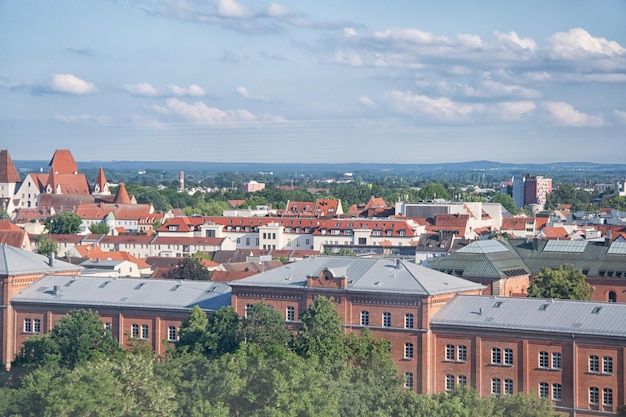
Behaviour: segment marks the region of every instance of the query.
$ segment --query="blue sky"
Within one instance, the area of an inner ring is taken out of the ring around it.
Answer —
[[[346,0],[338,1],[134,0],[0,0],[0,148],[7,148],[14,159],[49,159],[56,148],[70,148],[78,161],[109,160],[175,160],[233,162],[338,162],[433,163],[489,159],[502,162],[545,162],[568,161],[625,162],[626,158],[626,4],[625,0],[587,1],[392,1]]]

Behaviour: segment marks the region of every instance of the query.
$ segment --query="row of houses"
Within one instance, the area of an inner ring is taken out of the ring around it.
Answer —
[[[481,284],[398,259],[362,258],[324,256],[312,257],[229,283],[186,281],[131,279],[87,276],[76,266],[2,244],[0,248],[0,289],[3,305],[0,322],[3,343],[0,348],[3,363],[8,366],[26,337],[48,332],[62,315],[75,308],[91,308],[99,312],[103,324],[124,346],[134,339],[144,340],[160,355],[176,342],[181,324],[193,305],[199,305],[208,315],[225,305],[232,305],[242,318],[254,303],[263,301],[282,314],[288,328],[296,332],[300,325],[300,316],[319,295],[332,299],[347,334],[369,328],[375,337],[383,337],[390,342],[391,355],[405,381],[405,387],[420,393],[449,392],[459,386],[472,386],[483,396],[502,396],[522,392],[547,398],[560,412],[585,417],[614,414],[619,406],[625,403],[626,369],[626,304],[594,301],[549,300],[483,295],[486,288]]]

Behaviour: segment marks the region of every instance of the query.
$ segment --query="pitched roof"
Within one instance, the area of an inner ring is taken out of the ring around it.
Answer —
[[[626,304],[570,300],[528,298],[457,295],[435,314],[431,322],[431,328],[440,326],[470,329],[492,329],[496,331],[504,329],[544,333],[574,335],[589,335],[626,338],[626,321],[622,319],[626,316]]]
[[[213,282],[184,280],[168,280],[132,279],[86,276],[73,277],[60,275],[49,275],[42,278],[13,298],[12,303],[41,303],[71,306],[80,306],[90,308],[114,307],[125,308],[154,308],[178,311],[187,311],[197,304],[205,311],[213,311],[230,304],[230,288],[227,284]],[[59,289],[55,295],[55,286]]]
[[[74,174],[78,173],[78,167],[70,150],[66,149],[57,149],[54,154],[49,164],[51,168],[50,173],[66,174]]]
[[[114,203],[119,204],[131,204],[131,200],[128,194],[125,186],[123,182],[120,184],[114,200]]]
[[[61,194],[77,194],[81,195],[90,194],[91,190],[86,177],[84,174],[60,174],[50,173],[47,184],[45,185],[50,185],[53,194],[57,192],[57,188],[59,185]]]
[[[329,270],[334,276],[347,279],[346,291],[353,292],[386,293],[395,293],[407,295],[419,295],[423,296],[479,290],[484,286],[466,280],[426,268],[420,265],[399,260],[387,259],[320,256],[299,261],[234,282],[231,286],[252,286],[292,288],[307,287],[307,276],[318,276],[323,270]]]
[[[32,274],[42,274],[60,272],[66,272],[81,271],[80,267],[55,259],[50,266],[50,259],[46,256],[41,255],[8,245],[2,244],[0,247],[0,276],[14,276]]]
[[[94,192],[101,193],[107,193],[108,191],[108,187],[106,178],[102,167],[100,167],[97,176],[94,187]]]
[[[6,150],[0,150],[0,183],[17,183],[22,182],[8,151]]]

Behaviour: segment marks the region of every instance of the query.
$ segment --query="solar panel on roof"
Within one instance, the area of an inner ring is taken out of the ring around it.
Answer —
[[[491,253],[506,252],[509,250],[499,242],[495,240],[486,240],[484,241],[477,241],[470,244],[458,250],[457,252],[464,253]]]
[[[626,242],[613,242],[607,251],[607,254],[626,254]]]
[[[566,252],[583,253],[587,245],[587,241],[583,240],[578,241],[576,240],[551,240],[546,243],[546,245],[543,252]]]

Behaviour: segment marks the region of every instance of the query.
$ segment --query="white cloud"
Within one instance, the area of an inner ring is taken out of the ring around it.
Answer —
[[[55,119],[65,123],[75,125],[77,124],[82,125],[94,125],[105,126],[113,124],[113,119],[108,116],[96,116],[87,114],[77,115],[70,115],[56,114],[54,117]]]
[[[363,63],[360,56],[357,52],[353,51],[337,49],[333,55],[330,59],[330,62],[341,64],[346,64],[352,66],[361,66]]]
[[[471,114],[484,112],[486,108],[485,104],[477,103],[462,103],[456,102],[447,97],[432,98],[427,96],[394,90],[385,94],[385,98],[397,112],[407,114],[411,114],[417,112],[444,120],[456,121],[467,120]]]
[[[461,43],[462,44],[471,48],[481,48],[483,45],[483,43],[480,37],[481,36],[469,34],[460,34],[456,36]]]
[[[436,36],[431,33],[412,28],[406,29],[388,29],[374,33],[374,37],[378,39],[388,39],[418,44],[427,43],[444,42],[448,39],[444,36]]]
[[[217,10],[219,15],[223,17],[234,18],[245,18],[253,16],[254,12],[250,9],[240,4],[234,0],[219,0]]]
[[[495,111],[502,120],[509,121],[513,121],[518,120],[532,112],[536,109],[536,105],[531,101],[518,101],[516,102],[510,102],[496,103],[494,107]]]
[[[352,38],[357,37],[357,33],[355,29],[350,27],[351,28],[344,28],[343,33],[344,37],[347,38]]]
[[[275,3],[271,3],[269,7],[267,9],[266,14],[271,17],[282,17],[291,16],[297,13],[291,9],[282,5]]]
[[[126,84],[122,87],[131,94],[138,96],[153,97],[158,95],[158,91],[153,86],[148,83],[140,83],[136,84]]]
[[[236,92],[242,97],[247,99],[263,101],[268,101],[271,100],[267,97],[259,95],[254,95],[250,94],[248,90],[245,87],[241,86],[237,86],[236,88]]]
[[[495,30],[494,35],[498,42],[509,47],[514,47],[517,49],[528,50],[534,52],[537,48],[537,44],[533,39],[529,38],[520,38],[516,32],[510,31],[512,32],[502,33]]]
[[[284,118],[268,115],[256,115],[247,110],[239,109],[224,110],[214,107],[210,107],[202,102],[196,102],[191,104],[174,98],[171,98],[166,101],[166,105],[169,110],[189,122],[206,125],[226,125],[237,126],[243,123],[266,121],[283,122]]]
[[[491,97],[498,96],[508,96],[529,98],[541,96],[539,91],[516,85],[509,85],[490,80],[486,80],[481,83],[483,89],[479,96]]]
[[[599,37],[594,37],[585,30],[581,28],[575,28],[565,32],[559,32],[555,34],[549,39],[552,46],[552,52],[555,57],[570,59],[579,59],[587,57],[590,55],[613,57],[626,55],[626,50],[617,41],[610,41],[605,38]]]
[[[554,120],[559,124],[567,126],[582,127],[595,127],[604,125],[603,119],[599,116],[587,114],[578,111],[571,105],[564,102],[549,101],[544,103],[545,108],[547,109]]]
[[[626,123],[626,111],[623,111],[615,109],[613,112],[614,115],[619,122]]]
[[[76,94],[86,94],[98,92],[97,87],[92,83],[87,82],[71,74],[54,74],[52,77],[48,85],[50,91],[59,93]]]
[[[533,72],[528,72],[524,73],[524,76],[529,79],[533,81],[537,81],[542,82],[550,80],[552,78],[551,74],[545,71],[537,71]]]
[[[186,88],[171,84],[169,87],[171,93],[176,96],[185,96],[198,97],[205,96],[206,94],[205,90],[200,87],[200,86],[193,84]]]
[[[153,118],[145,116],[139,115],[133,115],[132,118],[133,123],[138,127],[142,128],[160,130],[165,128],[165,124]]]
[[[360,103],[368,107],[376,107],[377,104],[370,98],[366,96],[361,96],[359,99]]]

